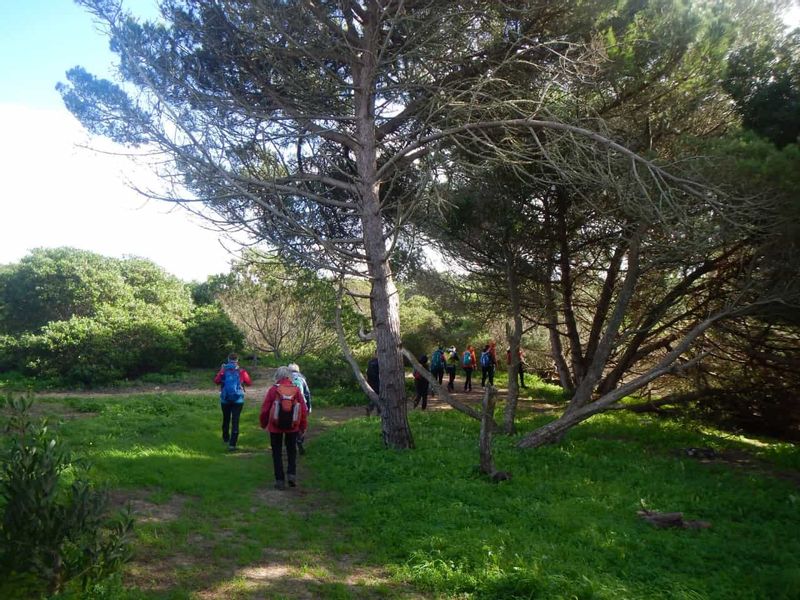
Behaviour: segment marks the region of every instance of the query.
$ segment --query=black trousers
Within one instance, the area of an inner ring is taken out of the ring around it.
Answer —
[[[449,378],[447,387],[448,391],[454,391],[454,382],[456,374],[456,366],[447,366],[446,368]]]
[[[276,481],[286,481],[286,474],[291,481],[295,478],[296,472],[297,440],[298,432],[280,433],[274,433],[270,432],[270,440],[271,444],[274,473]],[[284,471],[282,448],[285,444],[288,463],[286,471]]]
[[[465,382],[464,391],[472,391],[472,380],[473,368],[465,368]]]
[[[488,378],[490,385],[494,386],[494,376],[495,368],[492,364],[488,367],[481,367],[482,373],[482,381],[481,386],[485,387],[487,379]]]
[[[444,374],[444,367],[437,369],[433,369],[432,368],[431,373],[437,381],[438,384],[441,385],[443,380]]]
[[[223,441],[231,446],[236,446],[238,441],[240,415],[244,406],[244,403],[222,403],[221,408],[223,416],[222,427],[222,437]]]

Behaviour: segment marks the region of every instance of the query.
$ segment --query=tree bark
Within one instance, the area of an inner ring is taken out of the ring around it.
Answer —
[[[515,432],[515,419],[519,393],[519,385],[518,374],[520,366],[519,351],[522,334],[522,322],[518,282],[514,264],[514,256],[506,256],[506,273],[510,304],[511,315],[513,322],[513,328],[506,331],[510,349],[510,360],[508,366],[508,396],[504,412],[503,431],[510,436]]]
[[[494,428],[494,421],[493,417],[496,401],[496,391],[494,387],[488,386],[485,390],[482,403],[482,414],[479,443],[480,463],[480,471],[485,474],[491,477],[496,473],[493,459],[492,450],[492,435]]]
[[[365,13],[362,51],[353,65],[356,135],[359,145],[356,154],[358,177],[357,185],[361,206],[360,211],[367,268],[371,284],[370,301],[381,376],[380,404],[383,408],[381,416],[385,444],[390,448],[401,449],[413,448],[414,444],[407,417],[405,382],[401,346],[398,293],[392,276],[384,232],[380,198],[380,182],[377,176],[377,151],[375,118],[376,62],[378,47],[378,19],[373,9]]]

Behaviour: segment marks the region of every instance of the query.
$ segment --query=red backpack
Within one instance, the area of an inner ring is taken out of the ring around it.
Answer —
[[[273,404],[270,416],[270,421],[273,426],[282,430],[291,430],[297,428],[300,422],[301,414],[301,406],[299,389],[295,385],[276,384],[277,392],[277,396]]]

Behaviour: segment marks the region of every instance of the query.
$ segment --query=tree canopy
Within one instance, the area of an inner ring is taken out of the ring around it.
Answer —
[[[774,4],[759,12],[749,0],[692,4],[670,0],[584,3],[391,0],[346,2],[294,0],[163,1],[159,21],[139,22],[112,0],[79,0],[106,29],[119,59],[118,82],[100,80],[76,66],[59,88],[68,107],[90,131],[143,151],[170,187],[161,196],[184,204],[201,200],[221,226],[245,230],[300,265],[369,281],[372,324],[381,367],[381,412],[384,440],[395,449],[414,446],[405,411],[399,299],[391,259],[418,217],[434,220],[448,207],[449,193],[499,169],[524,183],[513,207],[553,234],[535,249],[528,242],[510,264],[533,264],[552,330],[567,339],[573,373],[562,380],[576,389],[575,407],[586,408],[620,339],[637,337],[625,317],[644,300],[658,310],[644,321],[657,328],[686,307],[647,298],[642,290],[652,279],[677,278],[723,258],[736,236],[764,237],[761,202],[728,202],[724,187],[698,184],[680,159],[685,127],[708,136],[730,123],[715,64],[733,48],[729,24],[748,16],[742,30],[775,21]],[[667,372],[705,329],[733,308],[721,304],[713,319],[684,324],[680,343],[661,358],[668,361],[647,376]],[[599,289],[598,313],[577,315],[573,303],[591,304],[587,289]],[[612,395],[591,410],[611,406],[629,386],[606,391]],[[725,279],[735,296],[748,278]],[[522,334],[517,310],[512,341]],[[758,264],[761,254],[747,255],[745,264]],[[757,294],[744,295],[744,304],[760,301]],[[691,309],[699,316],[706,307],[702,300]],[[531,227],[513,219],[503,226]],[[576,323],[588,317],[586,332]]]

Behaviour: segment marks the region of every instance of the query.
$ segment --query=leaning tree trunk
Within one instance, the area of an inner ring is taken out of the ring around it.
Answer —
[[[587,406],[582,409],[573,413],[564,413],[561,417],[541,427],[527,435],[516,445],[520,448],[535,448],[559,442],[567,431],[576,425],[602,410],[592,411],[586,410]]]

